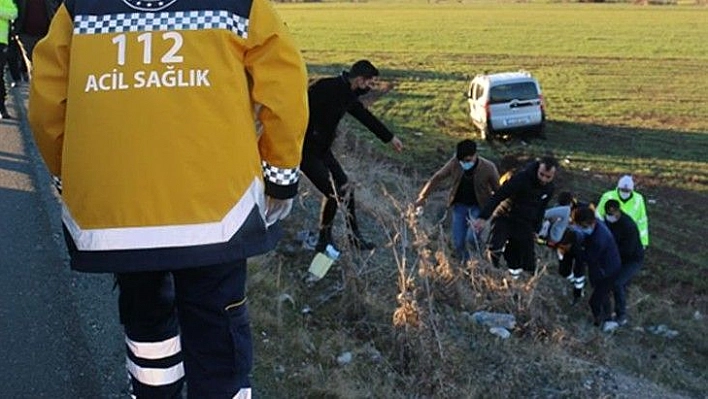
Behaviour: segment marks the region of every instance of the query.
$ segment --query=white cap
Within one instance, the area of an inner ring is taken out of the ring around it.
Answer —
[[[623,175],[619,180],[617,186],[618,188],[623,189],[633,190],[634,188],[634,183],[632,177],[629,175]]]

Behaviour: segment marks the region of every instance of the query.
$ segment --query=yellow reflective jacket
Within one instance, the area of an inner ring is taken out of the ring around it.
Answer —
[[[303,136],[307,122],[307,79],[304,63],[288,31],[267,0],[211,1],[186,0],[146,1],[123,0],[67,1],[62,4],[52,21],[48,35],[36,45],[29,105],[29,120],[36,141],[50,172],[62,179],[62,217],[74,269],[115,272],[171,269],[199,266],[248,257],[272,249],[278,236],[278,226],[267,229],[264,222],[265,195],[283,199],[296,195]]]
[[[12,0],[0,0],[0,44],[8,44],[9,40],[9,36],[10,26],[11,21],[17,18],[18,12],[17,8],[15,4]]]
[[[620,205],[620,209],[629,216],[636,224],[639,231],[641,243],[645,249],[649,244],[649,238],[648,219],[644,197],[636,191],[633,191],[630,197],[625,200],[620,197],[618,188],[606,192],[602,195],[596,209],[596,215],[600,218],[604,220],[605,214],[605,204],[608,200],[613,199],[618,201]]]

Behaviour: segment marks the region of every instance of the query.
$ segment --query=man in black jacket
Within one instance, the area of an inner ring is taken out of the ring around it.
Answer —
[[[559,166],[557,160],[552,157],[545,157],[533,162],[507,180],[484,206],[473,226],[480,231],[488,218],[492,217],[490,234],[487,246],[488,255],[492,263],[498,268],[502,251],[508,268],[513,278],[518,278],[523,270],[534,273],[536,268],[534,241],[536,232],[540,229],[546,207],[553,195],[554,187],[552,181]]]
[[[613,236],[619,250],[621,262],[621,268],[618,275],[615,279],[613,288],[615,303],[615,312],[616,320],[620,326],[627,324],[626,308],[626,302],[627,288],[632,278],[642,267],[644,255],[644,250],[636,224],[630,216],[621,211],[620,205],[617,200],[611,199],[606,202],[604,206],[606,223]]]
[[[366,250],[373,249],[374,245],[363,238],[358,227],[355,211],[353,188],[349,184],[347,175],[332,153],[331,148],[335,138],[337,127],[344,114],[348,112],[384,142],[391,143],[396,150],[400,152],[403,146],[400,140],[381,122],[365,108],[359,98],[373,87],[379,72],[368,60],[360,60],[353,64],[349,71],[335,77],[324,78],[312,84],[308,91],[309,108],[310,114],[302,153],[301,170],[325,197],[321,211],[319,239],[315,249],[320,252],[324,252],[328,244],[334,246],[332,236],[332,224],[339,202],[346,203],[347,209],[346,219],[350,241],[355,247]]]

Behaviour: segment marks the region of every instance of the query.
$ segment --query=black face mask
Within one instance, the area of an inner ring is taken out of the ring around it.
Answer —
[[[367,87],[362,89],[360,88],[358,88],[354,90],[354,93],[357,97],[362,96],[370,92],[371,88]]]

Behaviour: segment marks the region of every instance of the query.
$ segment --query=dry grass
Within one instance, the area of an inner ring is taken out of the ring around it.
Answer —
[[[421,217],[409,206],[423,181],[414,171],[402,170],[377,157],[366,144],[345,131],[338,141],[343,147],[335,151],[356,185],[357,208],[364,234],[379,244],[372,253],[361,253],[345,246],[345,239],[337,239],[344,250],[340,259],[325,278],[312,285],[303,281],[313,252],[301,249],[294,238],[299,229],[316,230],[320,195],[304,178],[298,205],[286,224],[288,235],[276,252],[253,261],[249,289],[256,347],[255,387],[263,398],[479,398],[502,397],[546,398],[679,397],[702,397],[706,382],[706,345],[701,339],[708,332],[704,322],[694,319],[690,309],[680,309],[656,293],[635,285],[630,292],[632,325],[611,336],[602,333],[591,325],[588,304],[570,305],[570,285],[557,275],[554,254],[541,249],[538,274],[513,280],[478,256],[464,266],[450,256],[443,191],[432,197]],[[501,340],[470,320],[470,315],[477,310],[512,313],[518,321],[510,339]],[[679,338],[667,339],[634,329],[662,323],[680,331]],[[338,218],[334,236],[344,238],[344,221]],[[350,353],[351,363],[337,358]]]

